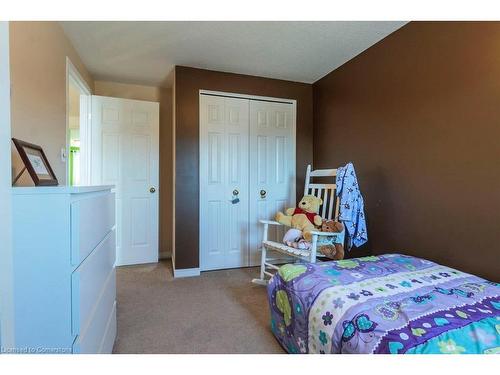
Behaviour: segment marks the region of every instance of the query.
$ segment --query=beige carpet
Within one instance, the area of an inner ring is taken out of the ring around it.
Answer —
[[[117,270],[117,321],[118,327],[117,338],[114,349],[114,353],[285,353],[272,334],[269,327],[269,312],[265,287],[252,284],[250,280],[258,275],[258,268],[251,268],[205,272],[200,277],[173,279],[170,262],[162,262],[156,265],[122,267]]]

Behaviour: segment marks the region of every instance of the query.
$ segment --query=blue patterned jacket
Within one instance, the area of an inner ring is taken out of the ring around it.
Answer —
[[[364,201],[359,189],[354,167],[352,163],[348,163],[345,167],[338,168],[336,178],[337,192],[337,196],[340,200],[339,221],[343,222],[346,229],[347,241],[347,250],[351,249],[353,245],[358,247],[367,242],[368,238],[364,209]]]

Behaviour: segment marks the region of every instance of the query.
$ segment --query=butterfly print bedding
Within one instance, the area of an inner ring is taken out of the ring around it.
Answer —
[[[427,260],[399,254],[383,255],[312,264],[308,263],[288,264],[281,267],[268,286],[268,297],[271,310],[271,329],[283,348],[290,353],[416,353],[500,353],[500,284],[483,279]]]

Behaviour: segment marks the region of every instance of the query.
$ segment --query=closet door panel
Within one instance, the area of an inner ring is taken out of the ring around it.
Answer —
[[[201,265],[202,270],[230,268],[246,266],[248,262],[248,100],[204,95],[200,95],[200,243]]]
[[[250,222],[250,265],[260,265],[260,250],[262,239],[262,225],[259,220],[264,219],[273,220],[276,212],[295,205],[295,148],[294,143],[293,108],[292,104],[260,101],[251,100],[250,105],[250,202],[249,212]],[[269,240],[281,242],[286,228],[280,227],[271,227],[269,233]]]
[[[226,247],[224,268],[242,267],[248,265],[248,173],[248,147],[249,131],[248,108],[248,99],[224,98],[225,109],[226,137],[228,146],[227,157],[227,189],[225,195],[227,210],[228,213],[224,229],[227,233],[227,243]],[[236,204],[234,200],[239,200]]]
[[[201,124],[200,133],[201,142],[200,147],[200,199],[200,244],[202,267],[206,266],[211,268],[224,263],[224,242],[223,219],[225,215],[226,206],[223,197],[219,192],[226,188],[226,165],[227,160],[225,156],[226,148],[224,114],[224,101],[214,97],[202,97],[200,99],[200,120]]]

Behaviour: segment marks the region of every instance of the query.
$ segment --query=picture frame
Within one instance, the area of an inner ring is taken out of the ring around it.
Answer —
[[[57,186],[58,182],[57,178],[51,167],[49,162],[41,146],[36,145],[31,143],[14,138],[11,138],[25,166],[13,182],[13,186],[25,170],[27,170],[36,186]]]

